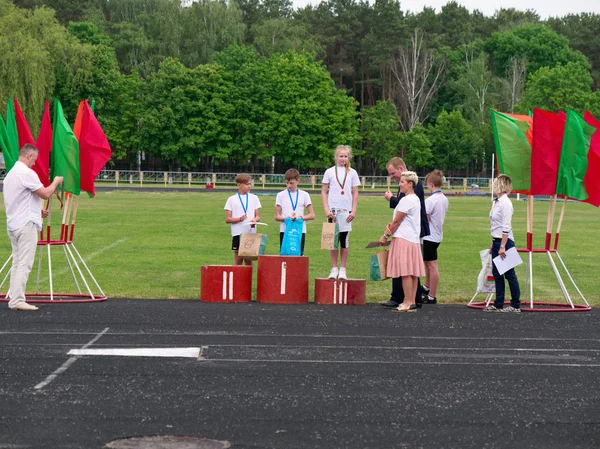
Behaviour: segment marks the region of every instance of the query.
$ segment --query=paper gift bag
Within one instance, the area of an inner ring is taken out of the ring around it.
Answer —
[[[268,235],[264,234],[254,233],[242,233],[240,238],[240,242],[238,252],[238,256],[248,259],[253,260],[257,260],[259,255],[263,255],[265,252],[266,244],[268,239]]]
[[[387,263],[389,251],[385,251],[376,253],[371,255],[370,266],[370,279],[375,281],[380,280],[384,280],[388,278],[387,273]]]
[[[323,223],[321,239],[321,249],[328,250],[337,250],[339,243],[339,228],[337,223]]]

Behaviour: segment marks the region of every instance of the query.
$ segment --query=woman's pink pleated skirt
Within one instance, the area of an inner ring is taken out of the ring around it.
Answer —
[[[387,265],[387,276],[393,278],[405,276],[412,276],[423,277],[425,273],[420,244],[408,241],[402,238],[393,238],[390,246]]]

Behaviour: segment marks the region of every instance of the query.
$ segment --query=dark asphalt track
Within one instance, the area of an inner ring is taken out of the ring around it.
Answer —
[[[251,304],[204,304],[196,301],[112,299],[104,303],[42,305],[39,312],[12,312],[0,303],[0,448],[101,448],[111,441],[130,436],[161,435],[194,435],[231,442],[232,448],[551,448],[600,448],[600,309],[582,313],[488,314],[462,306],[429,305],[413,314],[394,314],[373,304],[362,307],[304,305],[290,306]],[[131,348],[202,347],[201,358],[170,358],[67,355],[70,349]],[[66,369],[49,379],[61,367]]]

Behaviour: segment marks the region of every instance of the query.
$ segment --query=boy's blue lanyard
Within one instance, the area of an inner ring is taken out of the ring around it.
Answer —
[[[248,205],[248,194],[244,195],[246,196],[246,204],[244,207],[244,202],[243,204],[241,196],[238,192],[238,197],[242,207],[245,215],[247,215]]]
[[[441,193],[442,191],[443,190],[439,190],[432,192],[431,196],[432,195],[437,194],[437,193]]]
[[[296,191],[296,201],[294,204],[290,190],[288,188],[288,193],[293,212],[296,210],[299,198],[299,190]]]

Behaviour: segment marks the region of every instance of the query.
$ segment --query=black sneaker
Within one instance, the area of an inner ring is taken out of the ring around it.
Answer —
[[[379,304],[384,307],[397,308],[399,305],[400,304],[396,302],[390,299],[387,301]]]
[[[428,295],[428,296],[423,298],[423,303],[428,304],[437,304],[437,299]]]

